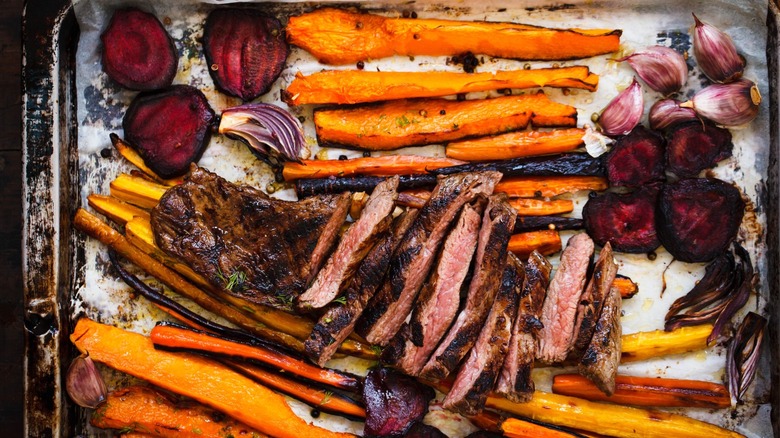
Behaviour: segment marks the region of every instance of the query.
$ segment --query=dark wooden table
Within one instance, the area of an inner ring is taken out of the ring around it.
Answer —
[[[22,436],[23,393],[22,376],[23,344],[21,254],[21,183],[22,159],[21,144],[21,26],[22,0],[2,0],[0,8],[0,92],[0,285],[0,363],[0,434],[4,437]]]

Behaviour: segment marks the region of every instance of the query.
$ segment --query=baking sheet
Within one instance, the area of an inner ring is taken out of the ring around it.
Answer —
[[[419,1],[415,2],[366,2],[360,6],[389,15],[398,15],[402,9],[414,9],[420,17],[522,22],[553,27],[622,28],[621,48],[625,54],[657,43],[690,50],[691,12],[731,34],[748,62],[745,76],[757,82],[765,99],[769,94],[766,54],[766,2],[659,1],[641,2],[579,2],[550,6],[549,2],[526,2],[521,8],[508,1],[450,2]],[[79,182],[83,206],[89,193],[109,193],[108,184],[117,174],[131,169],[120,157],[102,158],[100,152],[111,147],[108,132],[121,133],[121,118],[134,93],[117,88],[101,71],[99,56],[99,35],[116,7],[135,6],[154,13],[164,21],[180,53],[179,70],[173,83],[187,83],[203,90],[216,112],[241,102],[216,92],[206,67],[198,40],[206,14],[214,7],[210,2],[179,1],[167,3],[81,0],[73,3],[81,34],[77,55],[78,138]],[[769,160],[769,122],[768,99],[764,100],[758,118],[745,129],[734,130],[735,156],[720,164],[713,174],[727,181],[736,181],[752,204],[740,231],[740,239],[751,254],[761,277],[758,293],[742,311],[755,310],[765,314],[768,296],[765,241],[766,213],[764,208]],[[624,333],[657,329],[663,327],[663,316],[671,302],[685,294],[703,273],[704,264],[671,263],[671,256],[660,248],[653,262],[644,255],[619,255],[620,273],[631,277],[640,284],[640,294],[622,304]],[[105,247],[87,239],[80,286],[72,294],[74,314],[82,314],[143,333],[165,316],[141,300],[132,300],[128,288],[107,273]],[[552,99],[578,107],[580,124],[589,123],[590,115],[601,110],[609,100],[629,84],[634,74],[627,65],[611,61],[608,55],[580,61],[557,62],[561,65],[587,64],[601,78],[598,92],[545,90]],[[768,354],[764,354],[757,380],[747,398],[747,403],[732,410],[686,410],[690,415],[731,428],[749,436],[770,436]],[[274,182],[270,171],[236,141],[214,137],[199,163],[230,180],[266,188]],[[700,353],[621,366],[620,373],[722,381],[725,349],[716,347]],[[365,69],[400,70],[458,70],[442,57],[395,57],[366,63]],[[284,71],[273,89],[259,100],[279,104],[279,90],[288,84],[296,72],[313,72],[324,68],[308,54],[294,47]],[[292,112],[305,118],[310,157],[357,156],[360,152],[339,150],[319,151],[315,142],[310,108],[295,108]],[[470,431],[444,411],[433,411],[425,421],[449,424],[446,432],[458,437]],[[312,6],[292,2],[260,5],[284,19],[287,14]],[[527,62],[486,59],[479,71],[522,68]],[[688,97],[705,82],[695,66],[683,93]],[[534,375],[540,389],[549,388],[549,377],[560,369],[540,369]],[[443,155],[443,148],[435,146],[405,150],[428,155]],[[646,110],[661,96],[645,87]],[[584,192],[572,197],[577,203],[576,216],[587,197]],[[360,424],[346,423],[338,425],[344,430],[360,431]],[[291,190],[275,191],[274,197],[294,198]],[[534,67],[548,66],[554,63],[531,62]],[[343,364],[358,369],[367,364]],[[486,93],[473,93],[470,98],[483,97]],[[309,409],[298,406],[305,417]],[[661,296],[663,277],[667,287]],[[331,424],[326,415],[321,421]],[[696,64],[691,55],[689,65]]]

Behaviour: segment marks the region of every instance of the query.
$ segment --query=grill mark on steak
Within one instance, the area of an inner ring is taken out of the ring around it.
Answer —
[[[455,317],[459,308],[461,287],[468,273],[475,250],[480,227],[482,206],[465,204],[454,227],[445,241],[435,269],[429,280],[423,287],[418,298],[409,323],[405,323],[383,351],[382,361],[395,367],[412,376],[418,375]]]
[[[569,239],[567,246],[561,254],[559,267],[551,281],[545,301],[542,309],[541,322],[543,326],[539,334],[539,349],[536,357],[543,362],[550,363],[560,362],[565,359],[572,345],[574,334],[574,326],[578,304],[584,288],[589,262],[594,250],[594,243],[586,233],[580,233]]]
[[[622,301],[619,291],[614,288],[610,288],[605,298],[601,313],[596,323],[594,334],[578,366],[579,373],[588,378],[603,392],[608,395],[612,395],[615,390],[615,380],[622,350],[622,329],[620,321]]]
[[[611,246],[608,241],[600,252],[594,267],[593,273],[580,299],[574,329],[575,339],[568,357],[573,360],[579,360],[593,337],[597,320],[600,314],[604,303],[604,299],[612,284],[617,273],[618,267],[614,259]]]
[[[339,346],[349,335],[353,330],[356,322],[366,305],[377,289],[381,285],[387,271],[392,254],[419,211],[411,209],[403,213],[393,222],[392,231],[386,231],[360,264],[355,274],[349,281],[344,292],[346,299],[344,304],[333,303],[327,307],[304,344],[306,354],[313,361],[322,367],[333,355]]]
[[[515,256],[507,259],[499,291],[477,340],[459,371],[451,389],[443,401],[443,407],[466,415],[476,414],[484,407],[488,394],[492,390],[503,364],[511,337],[512,323],[516,316],[518,298],[523,286],[524,269],[521,262]]]
[[[398,177],[394,176],[380,183],[373,191],[359,219],[352,224],[344,234],[336,249],[316,276],[314,281],[308,289],[298,297],[297,308],[301,311],[306,311],[323,307],[337,297],[344,285],[354,273],[361,261],[376,242],[378,235],[387,230],[392,220],[391,214],[397,197]]]
[[[473,277],[468,290],[465,307],[461,311],[445,337],[422,370],[421,376],[431,379],[441,379],[450,374],[473,346],[490,310],[492,304],[499,290],[507,257],[507,247],[516,219],[516,212],[507,202],[506,194],[491,195],[483,217],[479,236]]]
[[[530,400],[535,389],[534,383],[531,376],[537,349],[537,338],[541,325],[540,319],[541,311],[549,283],[552,266],[547,259],[537,251],[532,251],[525,266],[525,276],[519,298],[517,316],[512,328],[512,335],[507,354],[496,387],[496,392],[515,402],[524,402]],[[515,256],[510,253],[510,258]]]
[[[302,292],[311,271],[316,267],[314,261],[316,251],[329,248],[337,237],[336,231],[345,220],[350,200],[349,195],[312,197],[296,202],[273,199],[261,191],[249,186],[234,184],[202,168],[193,168],[184,183],[168,190],[151,213],[151,224],[157,245],[168,254],[177,257],[212,284],[215,294],[227,294],[256,303],[289,310],[292,300]],[[226,288],[226,279],[243,272],[244,280],[230,290]]]
[[[409,313],[419,290],[426,278],[442,241],[461,207],[479,195],[490,195],[502,175],[498,172],[482,172],[454,174],[440,179],[431,196],[406,234],[391,261],[388,279],[371,300],[358,323],[357,330],[370,343],[385,346],[399,329]]]

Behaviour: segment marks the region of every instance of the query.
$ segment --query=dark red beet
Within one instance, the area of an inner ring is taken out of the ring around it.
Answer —
[[[605,161],[606,173],[611,186],[641,187],[646,184],[664,180],[664,141],[662,137],[639,124],[627,135],[619,139],[611,150],[606,156]]]
[[[646,187],[629,194],[608,193],[589,199],[583,209],[583,216],[585,228],[592,239],[600,246],[610,242],[615,251],[629,253],[644,253],[656,249],[660,244],[656,232],[656,201],[658,194],[658,190],[652,187]]]
[[[441,432],[438,428],[419,422],[413,425],[407,433],[403,435],[406,438],[447,438],[447,435]]]
[[[188,170],[190,163],[197,161],[210,138],[211,128],[215,118],[215,114],[202,92],[195,88],[187,85],[176,85],[159,91],[142,93],[135,98],[130,105],[123,120],[123,126],[126,141],[135,147],[148,167],[160,176],[166,178],[182,175]]]
[[[112,80],[129,89],[142,91],[162,88],[171,85],[177,70],[178,58],[173,41],[160,22],[154,15],[132,8],[116,10],[108,26],[101,36],[103,69]]]
[[[744,214],[745,204],[738,189],[723,181],[711,178],[681,180],[673,184],[666,185],[659,196],[657,218],[658,235],[663,245],[676,259],[687,262],[703,262],[710,261],[726,250],[735,237]]]
[[[209,71],[217,87],[227,94],[238,97],[246,101],[250,101],[267,92],[282,70],[289,51],[282,27],[278,20],[251,9],[215,9],[209,15],[205,23],[203,40],[204,52],[209,67]]]
[[[728,129],[720,128],[708,123],[695,122],[673,127],[667,134],[668,141],[666,155],[667,170],[674,173],[680,177],[696,177],[702,170],[714,167],[717,163],[731,156],[733,147],[731,134]]]
[[[414,424],[422,419],[428,410],[429,403],[435,395],[433,389],[422,384],[410,377],[396,372],[388,368],[376,368],[369,371],[365,379],[363,392],[367,415],[365,425],[364,435],[368,437],[379,436],[403,436]]]

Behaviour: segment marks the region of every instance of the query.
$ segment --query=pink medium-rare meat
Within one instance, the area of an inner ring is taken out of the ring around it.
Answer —
[[[484,407],[488,394],[492,390],[503,364],[511,337],[512,324],[517,312],[517,300],[523,285],[524,270],[521,262],[515,257],[509,257],[502,275],[501,286],[475,344],[460,369],[450,391],[443,401],[443,407],[466,415],[476,414]]]
[[[421,375],[431,379],[441,379],[450,374],[473,346],[489,312],[496,295],[499,290],[507,256],[507,247],[516,219],[516,212],[508,203],[505,194],[492,195],[485,210],[479,235],[473,275],[467,292],[466,303],[446,335],[422,370]]]
[[[409,323],[404,325],[383,351],[382,360],[387,364],[401,370],[409,375],[417,376],[449,327],[459,308],[461,287],[468,273],[476,246],[481,220],[482,205],[465,205],[454,227],[444,242],[436,267],[428,282],[422,288]]]
[[[615,390],[615,381],[622,351],[622,329],[620,319],[621,315],[622,299],[619,292],[616,288],[610,288],[607,292],[602,309],[595,326],[594,334],[578,365],[578,370],[580,374],[588,378],[603,392],[608,395],[612,395]]]
[[[357,326],[357,332],[369,342],[385,346],[398,331],[409,314],[419,291],[429,272],[441,244],[451,224],[463,206],[477,197],[491,194],[495,186],[502,176],[500,172],[481,172],[479,173],[460,173],[441,178],[428,200],[407,232],[392,258],[387,280],[370,301]]]
[[[595,326],[603,305],[605,296],[611,287],[617,273],[618,267],[614,259],[611,245],[608,241],[600,252],[587,285],[580,299],[574,329],[574,341],[568,357],[573,360],[579,360],[592,339],[595,330]]]
[[[545,301],[543,305],[541,319],[542,327],[539,334],[539,349],[536,357],[544,363],[554,363],[564,361],[572,345],[575,320],[580,298],[585,284],[588,266],[594,250],[594,243],[586,233],[580,233],[570,238],[560,258],[560,263],[556,272],[550,283]]]
[[[547,292],[552,267],[548,260],[537,251],[533,251],[529,256],[525,268],[525,276],[522,289],[519,296],[517,316],[512,327],[512,335],[505,360],[495,388],[496,392],[515,402],[522,402],[530,400],[535,389],[531,374],[537,350],[537,337],[541,324],[539,320],[543,303]],[[515,256],[511,253],[509,259]]]
[[[395,205],[399,177],[395,176],[385,180],[376,186],[370,197],[359,219],[352,224],[344,234],[334,251],[324,266],[315,277],[314,281],[305,292],[298,297],[297,306],[300,311],[306,311],[323,307],[337,297],[346,282],[350,278],[361,261],[376,242],[378,235],[387,230],[392,219],[391,214]]]

